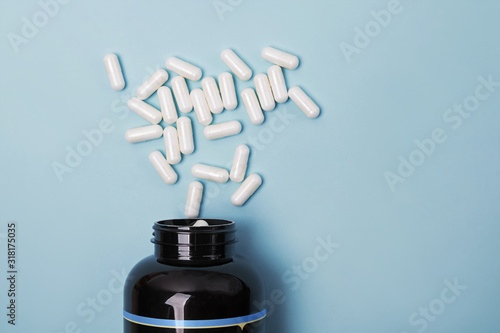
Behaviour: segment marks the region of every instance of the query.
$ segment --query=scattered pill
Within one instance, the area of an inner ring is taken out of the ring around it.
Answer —
[[[200,124],[204,126],[208,125],[212,122],[213,118],[206,100],[206,97],[201,89],[193,89],[190,95],[194,107],[195,113]]]
[[[137,97],[142,100],[146,99],[149,97],[165,83],[168,79],[168,73],[163,69],[159,69],[153,73],[148,79],[137,88],[136,93]]]
[[[295,86],[290,88],[288,94],[290,98],[304,113],[308,118],[315,118],[320,114],[320,109],[314,102],[301,88]]]
[[[136,143],[150,140],[160,138],[163,133],[163,128],[159,125],[150,125],[148,126],[140,127],[127,130],[125,134],[126,141],[130,143]]]
[[[201,78],[202,74],[202,70],[200,68],[193,65],[185,61],[175,57],[169,57],[166,61],[166,68],[178,74],[183,77],[193,81],[197,81]]]
[[[170,88],[166,86],[161,86],[157,92],[161,110],[162,115],[165,122],[169,124],[172,124],[176,122],[178,117],[176,108],[173,97],[172,92]]]
[[[163,129],[163,134],[165,145],[165,149],[166,159],[169,164],[174,165],[181,161],[181,156],[180,152],[178,136],[176,128],[172,126],[168,126]]]
[[[231,49],[226,49],[221,52],[220,56],[222,60],[239,79],[243,81],[246,81],[250,79],[252,75],[252,70],[244,63],[242,59],[235,54]]]
[[[204,130],[204,135],[207,139],[212,140],[222,138],[229,136],[235,135],[240,133],[242,128],[240,121],[233,120],[235,121],[230,121],[222,123],[207,126]]]
[[[237,146],[234,156],[232,166],[230,172],[230,177],[231,181],[238,183],[243,181],[245,176],[247,167],[250,150],[247,145],[242,144]]]
[[[122,71],[118,58],[115,54],[111,53],[106,55],[103,59],[105,67],[112,89],[119,91],[125,87],[125,83]]]
[[[264,111],[272,111],[275,107],[275,102],[267,75],[265,74],[257,74],[254,78],[254,82],[259,101],[261,106]]]
[[[270,62],[285,68],[293,70],[297,68],[299,64],[299,60],[296,56],[271,47],[266,47],[262,50],[261,54],[264,59]]]
[[[194,141],[193,137],[192,124],[190,118],[184,116],[178,118],[177,123],[177,129],[180,149],[181,153],[186,155],[191,154],[194,150]]]
[[[277,103],[285,103],[288,99],[288,92],[285,81],[283,73],[281,67],[276,65],[271,65],[268,70],[268,76],[269,80],[272,90],[274,98]]]
[[[133,97],[128,100],[127,104],[129,108],[137,114],[153,124],[158,124],[162,119],[162,115],[160,111],[140,99],[136,97]]]
[[[233,194],[231,197],[231,202],[236,206],[240,206],[244,204],[255,192],[259,188],[262,183],[261,177],[257,174],[252,174],[246,178],[237,190]]]
[[[207,139],[212,140],[238,134],[242,129],[242,124],[236,120],[210,125],[213,120],[212,114],[221,113],[224,109],[233,110],[237,108],[238,102],[233,75],[229,72],[223,72],[217,78],[207,77],[201,81],[201,89],[193,89],[190,93],[185,79],[196,81],[200,80],[203,74],[201,68],[175,57],[168,57],[166,61],[166,68],[180,75],[172,77],[171,88],[162,85],[168,80],[169,75],[165,69],[159,69],[137,88],[135,97],[130,98],[127,103],[130,109],[154,125],[129,129],[125,134],[126,141],[133,143],[160,138],[163,134],[165,145],[165,156],[159,151],[154,151],[149,154],[149,160],[165,183],[172,184],[177,182],[178,176],[172,166],[180,162],[183,155],[194,153],[194,139],[191,119],[184,116],[178,117],[176,105],[180,112],[187,113],[194,109],[199,123],[204,126],[204,135]],[[275,64],[268,68],[267,75],[263,73],[255,75],[254,80],[255,89],[247,88],[241,92],[241,99],[252,123],[259,126],[265,119],[263,111],[271,111],[276,107],[276,103],[284,103],[290,98],[308,118],[316,118],[320,112],[319,106],[298,86],[287,88],[282,68],[297,69],[300,60],[295,55],[267,46],[261,51],[262,58]],[[226,169],[199,163],[193,165],[191,169],[192,175],[199,178],[224,184],[229,180],[241,184],[231,197],[231,202],[237,206],[242,206],[258,189],[262,183],[262,178],[257,174],[251,174],[245,179],[250,152],[248,145],[241,144],[236,147],[230,172]],[[224,49],[219,57],[240,80],[247,81],[253,76],[252,71],[244,61],[230,49]],[[197,180],[189,184],[185,213],[186,217],[196,219],[199,215],[204,185]],[[111,86],[116,90],[124,89],[125,83],[119,60],[115,54],[109,54],[104,57],[104,62]],[[161,112],[151,105],[143,101],[151,96],[157,90]],[[209,226],[206,220],[196,220],[191,226]],[[177,122],[176,127],[170,126],[163,128],[158,124],[163,119],[171,125]]]
[[[229,174],[227,170],[222,168],[212,166],[198,163],[192,166],[191,171],[193,176],[203,179],[220,183],[226,183],[229,178]]]
[[[149,154],[149,159],[152,164],[160,176],[166,184],[174,184],[177,180],[178,176],[174,170],[164,157],[160,151],[154,151]]]
[[[241,98],[249,116],[251,122],[256,125],[261,125],[264,120],[264,116],[260,105],[254,90],[251,88],[245,88],[241,93]]]
[[[172,90],[174,95],[180,112],[185,113],[190,113],[193,108],[188,88],[185,79],[181,76],[175,76],[171,81]]]
[[[202,79],[201,83],[202,87],[204,93],[209,107],[212,113],[217,114],[222,112],[224,107],[223,108],[223,103],[219,91],[219,89],[215,80],[213,77],[207,77]]]
[[[232,75],[228,72],[222,72],[218,77],[219,88],[222,98],[224,108],[228,110],[234,110],[237,106],[237,98],[233,79]]]
[[[203,193],[203,184],[197,181],[194,181],[189,184],[187,197],[186,201],[185,212],[185,216],[188,218],[194,218],[198,217],[200,209]]]
[[[209,224],[204,220],[197,220],[192,226],[196,227],[203,226],[209,226]]]

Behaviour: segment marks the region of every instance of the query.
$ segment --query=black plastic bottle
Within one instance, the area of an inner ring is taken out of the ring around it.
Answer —
[[[267,311],[257,307],[264,301],[264,289],[260,278],[248,264],[234,252],[236,240],[234,222],[216,219],[205,219],[209,226],[192,226],[197,219],[175,219],[156,222],[153,228],[154,255],[148,257],[139,262],[130,272],[124,289],[124,333],[167,333],[171,332],[182,333],[264,333],[264,318]]]

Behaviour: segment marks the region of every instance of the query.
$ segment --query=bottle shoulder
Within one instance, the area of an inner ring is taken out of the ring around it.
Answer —
[[[177,272],[169,274],[169,276],[179,278],[186,274],[193,277],[193,272],[198,272],[197,276],[209,276],[213,277],[218,276],[227,282],[230,276],[239,280],[246,284],[254,286],[260,286],[262,281],[256,269],[242,256],[236,255],[231,262],[226,263],[222,265],[198,267],[178,266],[168,265],[158,262],[155,256],[151,255],[141,260],[133,267],[128,276],[125,288],[130,290],[140,281],[142,286],[148,281],[156,278],[160,275],[164,276],[171,272]]]

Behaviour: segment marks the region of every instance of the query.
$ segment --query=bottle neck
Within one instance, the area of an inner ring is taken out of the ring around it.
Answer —
[[[158,262],[170,265],[179,266],[212,266],[224,264],[233,260],[234,250],[234,244],[236,243],[234,222],[226,220],[214,219],[204,219],[208,224],[208,226],[192,226],[198,219],[173,219],[156,222],[153,227],[154,231],[152,241],[155,247],[154,254]]]

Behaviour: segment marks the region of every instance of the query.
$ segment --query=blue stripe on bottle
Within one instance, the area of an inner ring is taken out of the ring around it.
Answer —
[[[249,315],[238,317],[221,319],[203,320],[181,320],[161,319],[139,316],[123,310],[123,315],[125,319],[131,322],[142,325],[169,328],[210,328],[234,326],[239,325],[243,325],[263,319],[266,316],[267,308],[259,312]]]

